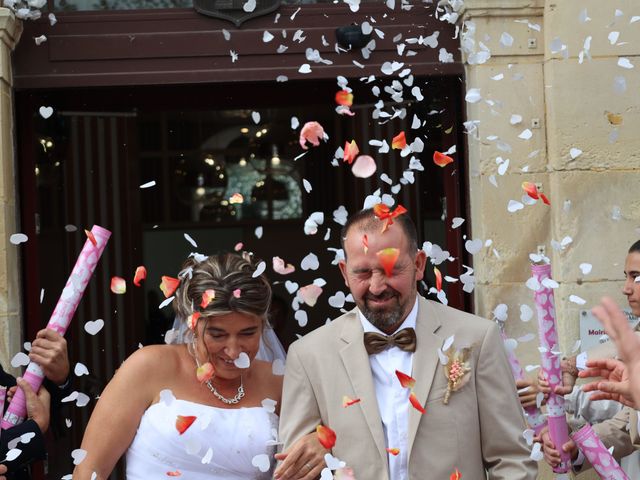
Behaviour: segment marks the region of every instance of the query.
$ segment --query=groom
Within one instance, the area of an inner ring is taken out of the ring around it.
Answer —
[[[417,294],[416,282],[423,278],[426,261],[425,252],[418,250],[415,225],[408,216],[368,209],[353,215],[343,228],[342,239],[345,255],[340,269],[358,307],[295,342],[288,353],[281,412],[280,435],[285,444],[286,459],[276,472],[276,478],[295,478],[310,480],[317,477],[325,464],[315,447],[290,449],[297,439],[315,430],[321,423],[335,431],[336,441],[331,453],[349,466],[358,480],[449,479],[458,471],[464,480],[534,480],[537,470],[522,435],[526,427],[498,328],[491,322],[425,299]],[[403,386],[396,371],[410,376],[416,381],[413,388]],[[460,368],[446,369],[456,354]]]

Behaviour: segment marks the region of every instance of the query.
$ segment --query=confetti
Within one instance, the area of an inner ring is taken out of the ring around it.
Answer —
[[[315,306],[318,298],[322,293],[322,288],[314,284],[310,284],[303,287],[299,288],[298,293],[299,296],[304,303],[311,307]]]
[[[186,416],[178,415],[176,419],[175,426],[180,435],[182,435],[194,422],[198,418],[195,416]]]
[[[101,331],[104,326],[104,322],[102,319],[98,319],[94,321],[87,321],[84,326],[84,330],[91,335],[95,335],[100,331]]]
[[[392,139],[392,149],[397,149],[401,150],[405,148],[407,144],[404,131],[402,131]]]
[[[156,185],[156,181],[154,180],[141,184],[139,188],[141,189],[145,189],[150,188]]]
[[[395,371],[395,372],[398,379],[402,387],[405,388],[413,389],[415,386],[415,379],[414,379],[410,376],[398,370]]]
[[[334,431],[328,427],[323,425],[318,425],[316,429],[318,439],[323,446],[327,449],[332,449],[335,444],[336,440],[336,435]]]
[[[454,472],[450,475],[450,479],[448,480],[461,480],[462,478],[462,476],[458,469],[456,468]]]
[[[209,305],[215,298],[215,290],[213,289],[207,289],[202,294],[202,296],[200,306],[202,309],[206,309]]]
[[[434,151],[433,160],[434,162],[437,166],[444,167],[454,161],[453,158],[438,151]]]
[[[234,289],[232,293],[233,297],[237,299],[241,297],[241,290],[239,289]]]
[[[412,406],[422,414],[424,414],[425,410],[417,398],[417,397],[413,391],[410,394],[409,399]]]
[[[359,153],[359,149],[354,139],[350,142],[345,142],[344,151],[343,161],[351,165],[356,158]]]
[[[377,169],[377,165],[375,161],[371,156],[367,155],[359,155],[355,161],[352,167],[352,172],[355,177],[360,178],[369,178],[374,174]]]
[[[133,282],[136,287],[141,287],[141,281],[145,281],[147,276],[147,272],[145,267],[143,266],[138,266],[136,269]]]
[[[396,263],[398,259],[400,252],[398,248],[389,247],[381,250],[376,253],[380,263],[384,269],[386,277],[391,277],[393,274],[393,270]]]
[[[353,94],[350,92],[346,90],[341,90],[336,93],[335,98],[336,103],[341,106],[351,107],[353,103]]]
[[[434,267],[434,272],[436,280],[436,288],[439,293],[442,289],[442,275],[438,268],[436,267]]]
[[[325,132],[323,128],[318,122],[313,121],[311,122],[307,122],[302,128],[300,134],[299,140],[300,146],[305,150],[309,149],[306,145],[307,142],[311,143],[314,146],[319,146],[321,138],[325,143],[328,139],[328,136]]]
[[[274,272],[275,272],[281,275],[287,275],[295,271],[295,267],[290,264],[286,264],[285,268],[285,262],[281,257],[276,256],[272,258],[273,265],[272,265]]]
[[[397,448],[386,448],[386,451],[391,454],[391,455],[396,456],[400,453],[400,450]]]
[[[180,283],[179,279],[167,276],[161,276],[161,283],[159,287],[162,292],[167,299],[174,294]]]
[[[49,106],[41,106],[39,109],[39,114],[40,114],[42,118],[47,119],[53,114],[53,108]]]
[[[111,291],[115,294],[124,294],[126,291],[126,280],[120,277],[115,276],[111,278],[111,283],[110,287]]]
[[[343,395],[342,403],[343,407],[347,408],[345,407],[351,406],[361,401],[360,398],[357,398],[353,399],[350,397],[345,395],[344,397]]]
[[[196,326],[201,314],[200,312],[195,312],[187,317],[187,324],[188,328],[192,331],[195,331]]]

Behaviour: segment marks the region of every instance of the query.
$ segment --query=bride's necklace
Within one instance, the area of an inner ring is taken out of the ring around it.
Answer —
[[[240,385],[237,390],[237,392],[232,398],[228,398],[219,393],[212,383],[211,379],[207,380],[205,383],[213,395],[221,401],[227,405],[231,405],[239,403],[241,399],[245,396],[245,391],[244,391],[242,375],[240,375]],[[196,353],[194,344],[192,353],[198,368],[202,367],[201,366]]]

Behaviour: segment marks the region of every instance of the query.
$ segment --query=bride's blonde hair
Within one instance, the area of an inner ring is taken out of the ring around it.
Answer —
[[[222,316],[231,313],[239,313],[256,316],[262,319],[264,325],[266,320],[271,300],[271,287],[266,277],[262,274],[254,276],[258,262],[248,255],[243,256],[233,253],[227,253],[218,255],[212,255],[201,261],[196,257],[191,257],[186,261],[180,274],[180,284],[176,292],[173,307],[178,317],[184,321],[195,312],[199,312],[202,317]],[[215,296],[205,308],[201,307],[203,293],[208,290],[215,290]]]

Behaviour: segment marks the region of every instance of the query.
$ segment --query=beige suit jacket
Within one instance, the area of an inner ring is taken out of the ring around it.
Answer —
[[[420,298],[416,328],[417,349],[414,355],[412,376],[416,379],[415,394],[427,412],[423,415],[410,407],[407,434],[409,479],[448,479],[457,467],[465,480],[534,480],[538,467],[529,457],[530,451],[523,438],[525,423],[511,372],[497,326],[487,320]],[[363,329],[355,309],[293,343],[288,354],[281,411],[280,434],[286,449],[298,438],[312,431],[321,423],[333,429],[338,436],[332,453],[352,468],[358,480],[389,480],[387,455],[382,423],[380,418],[369,361],[363,342]],[[448,405],[442,404],[447,382],[437,351],[451,334],[456,336],[452,348],[472,347],[470,379],[466,385],[452,394]],[[341,405],[344,394],[362,401],[346,408]]]

